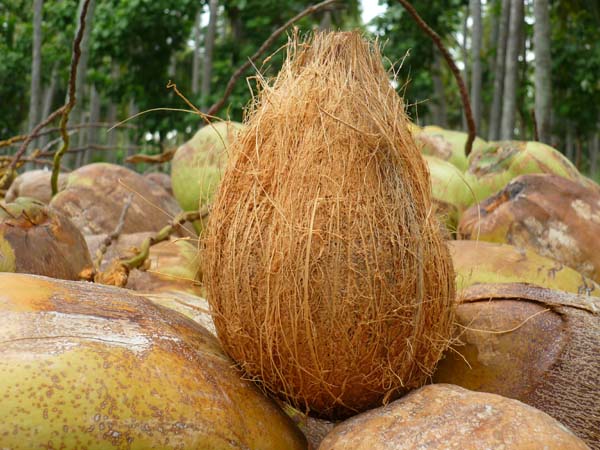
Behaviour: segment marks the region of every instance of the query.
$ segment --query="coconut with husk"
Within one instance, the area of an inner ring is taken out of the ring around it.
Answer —
[[[464,211],[475,201],[473,186],[477,183],[473,177],[464,174],[452,164],[434,156],[424,155],[430,175],[432,187],[432,196],[434,201],[435,211],[439,218],[440,222],[444,223],[448,231],[452,233],[456,231],[460,217]]]
[[[400,450],[419,449],[436,450],[459,449],[561,450],[565,449],[580,450],[588,449],[587,445],[559,422],[541,411],[520,402],[497,395],[470,391],[460,387],[447,384],[437,384],[424,387],[390,404],[356,416],[337,426],[323,441],[318,450]]]
[[[456,275],[457,292],[459,293],[470,286],[478,284],[495,283],[528,283],[552,289],[583,295],[600,296],[600,285],[576,271],[555,260],[541,256],[532,251],[511,245],[472,240],[456,240],[448,242]]]
[[[145,266],[140,269],[134,269],[130,271],[125,287],[132,290],[148,292],[181,291],[196,295],[202,295],[203,292],[199,285],[200,271],[200,265],[197,244],[184,239],[171,238],[151,246]],[[145,240],[152,237],[153,233],[146,233],[121,234],[107,249],[100,267],[100,271],[106,271],[114,260],[127,260],[137,255]],[[96,257],[98,250],[106,239],[106,235],[92,235],[85,238],[92,256]]]
[[[465,172],[468,167],[467,157],[465,154],[465,146],[468,138],[468,134],[460,131],[447,130],[438,126],[430,125],[422,128],[420,132],[415,133],[415,138],[423,154],[434,156],[443,160],[447,161],[457,167],[461,172]],[[473,143],[472,150],[479,149],[485,147],[487,143],[477,136]]]
[[[196,210],[212,201],[213,195],[227,162],[229,146],[243,127],[240,123],[229,121],[214,122],[204,126],[188,141],[177,149],[171,164],[171,175],[173,191],[176,198],[183,210],[188,211]]]
[[[306,449],[306,442],[300,431],[275,403],[263,396],[253,383],[244,379],[221,349],[218,341],[198,324],[178,313],[156,305],[131,291],[88,283],[63,281],[18,274],[0,274],[2,297],[0,304],[0,385],[2,404],[0,410],[0,439],[3,448],[20,449],[54,448],[71,449],[167,449]]]
[[[553,259],[574,269],[597,282],[600,282],[600,251],[598,237],[600,233],[600,192],[594,189],[586,188],[582,184],[556,175],[541,174],[519,176],[510,183],[499,193],[472,207],[464,213],[459,226],[459,233],[463,238],[510,244],[520,248],[530,249],[539,254]]]
[[[462,293],[457,311],[457,343],[441,362],[433,378],[435,382],[452,383],[470,389],[498,394],[519,400],[540,409],[566,425],[593,448],[600,449],[600,340],[600,298],[581,296],[524,284],[509,284],[473,285]]]
[[[182,212],[175,199],[160,186],[129,169],[117,165],[105,163],[94,163],[80,168],[69,174],[66,188],[52,199],[51,206],[69,217],[85,235],[112,233],[117,226],[123,209],[129,196],[133,195],[131,205],[127,213],[121,233],[125,234],[148,231],[157,232],[165,226],[178,214]],[[189,236],[195,235],[194,230],[178,227],[178,234]]]
[[[453,321],[454,275],[447,247],[443,241],[431,204],[429,173],[409,130],[403,102],[392,87],[377,45],[364,41],[358,33],[318,33],[304,42],[293,39],[288,48],[288,56],[279,74],[271,85],[264,84],[248,115],[246,125],[231,148],[231,158],[214,201],[204,242],[203,273],[218,334],[225,349],[252,378],[258,380],[266,389],[303,410],[324,418],[341,418],[381,404],[425,383],[447,344]]]
[[[11,185],[6,194],[5,200],[11,202],[21,197],[33,198],[48,205],[52,198],[51,183],[51,172],[47,170],[31,170],[18,175]],[[58,177],[58,190],[60,191],[64,189],[67,179],[67,174],[60,173]]]
[[[477,178],[478,182],[476,192],[477,201],[481,201],[503,189],[510,181],[519,175],[537,173],[543,173],[554,174],[580,183],[585,186],[590,187],[594,183],[580,174],[576,167],[562,153],[547,145],[539,142],[527,141],[498,141],[478,148],[474,148],[468,159],[469,165],[467,173]]]
[[[68,218],[56,211],[50,209],[38,200],[29,198],[20,198],[15,201],[4,205],[0,205],[0,272],[11,272],[35,274],[70,280],[78,280],[80,272],[91,265],[90,255],[82,234]]]
[[[153,182],[162,187],[171,195],[173,196],[172,185],[170,176],[168,174],[161,172],[149,172],[144,175],[145,178]]]

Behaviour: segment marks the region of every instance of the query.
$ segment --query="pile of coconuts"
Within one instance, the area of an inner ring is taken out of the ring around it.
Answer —
[[[12,273],[0,274],[0,383],[4,397],[0,415],[0,444],[9,448],[178,448],[318,449],[568,448],[599,448],[600,308],[593,250],[575,238],[595,231],[598,188],[549,147],[517,143],[487,143],[478,138],[473,155],[464,155],[465,133],[411,124],[382,64],[379,45],[353,32],[331,32],[290,38],[286,60],[275,80],[262,80],[243,124],[224,122],[205,126],[177,152],[170,181],[181,208],[189,211],[211,203],[208,223],[196,224],[202,233],[197,259],[192,251],[195,234],[185,232],[151,250],[148,278],[141,274],[123,289],[75,281]],[[130,187],[143,192],[140,176],[110,165],[91,165],[76,172],[48,208],[38,202],[25,209],[21,199],[0,214],[0,237],[11,272],[25,272],[17,257],[20,243],[38,229],[65,240],[46,216],[61,214],[77,233],[79,243],[97,246],[114,227],[114,213],[101,213],[107,201],[83,201],[78,190],[93,198],[117,196],[122,204]],[[146,220],[134,202],[126,233],[115,242],[114,255],[127,254],[141,237],[164,225]],[[565,202],[582,221],[560,218],[535,186],[549,186],[553,199],[568,191]],[[560,259],[550,245],[546,225],[577,242]],[[166,190],[156,184],[148,191],[174,211],[179,210]],[[518,196],[509,182],[522,173],[541,173],[519,180]],[[535,227],[520,212],[535,204]],[[43,269],[66,256],[49,252]],[[201,265],[203,287],[182,283],[197,278]],[[483,234],[493,242],[478,242],[478,229],[492,230]],[[109,190],[118,178],[120,188]]]

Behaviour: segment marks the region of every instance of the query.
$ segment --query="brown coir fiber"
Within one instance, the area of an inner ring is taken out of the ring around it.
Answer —
[[[275,81],[264,82],[247,116],[247,128],[231,146],[231,163],[226,171],[213,206],[203,247],[207,290],[218,334],[224,347],[250,377],[257,379],[267,390],[320,417],[341,418],[378,405],[424,383],[446,347],[453,320],[454,276],[449,253],[441,237],[431,205],[429,175],[409,131],[402,99],[396,94],[382,65],[379,49],[356,33],[320,33],[302,43],[295,38],[288,46],[288,58]]]

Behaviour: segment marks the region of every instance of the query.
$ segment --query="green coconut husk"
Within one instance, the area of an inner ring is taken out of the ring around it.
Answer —
[[[364,41],[359,33],[319,33],[305,42],[293,41],[288,48],[288,58],[273,84],[263,86],[248,116],[247,127],[231,147],[232,156],[214,201],[204,241],[203,272],[216,329],[225,349],[253,379],[257,380],[268,390],[302,410],[324,418],[341,418],[381,404],[425,383],[447,344],[453,322],[454,277],[451,261],[432,208],[429,173],[410,132],[404,104],[391,85],[377,46]]]

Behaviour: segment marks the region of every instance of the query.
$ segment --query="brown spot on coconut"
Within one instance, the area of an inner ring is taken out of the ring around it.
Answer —
[[[415,139],[423,154],[433,156],[439,158],[452,164],[462,172],[465,172],[468,167],[467,158],[465,155],[465,145],[468,137],[467,133],[457,131],[447,130],[440,127],[431,125],[423,127],[420,132],[414,133]],[[484,147],[487,143],[477,136],[473,144],[473,150]]]
[[[438,450],[455,448],[476,450],[489,449],[530,450],[537,449],[553,450],[574,449],[589,449],[586,445],[556,420],[544,413],[518,401],[492,394],[469,391],[460,387],[446,384],[425,386],[390,404],[356,416],[335,427],[322,443],[318,450],[408,450],[417,449]]]
[[[52,442],[52,448],[82,448],[91,449],[124,448],[305,449],[305,439],[288,417],[272,402],[263,396],[251,382],[242,379],[220,347],[217,340],[199,325],[182,315],[154,304],[130,291],[87,283],[59,281],[26,275],[0,274],[2,294],[0,325],[0,388],[3,397],[0,412],[0,433],[2,445],[9,448],[43,448]]]
[[[474,390],[494,393],[520,400],[541,410],[561,421],[593,448],[600,449],[600,357],[600,298],[580,296],[524,284],[473,285],[463,293],[457,312],[457,337],[460,341],[440,363],[433,378],[434,382],[452,383]]]
[[[464,213],[459,226],[459,235],[467,239],[477,239],[485,241],[511,244],[519,248],[525,248],[565,264],[597,282],[600,282],[600,251],[597,238],[600,234],[600,192],[586,188],[579,183],[555,175],[541,174],[519,176],[508,185],[501,192],[472,207]]]
[[[109,233],[113,232],[117,225],[123,208],[129,195],[133,193],[133,200],[127,214],[122,232],[124,234],[146,231],[158,231],[165,226],[181,211],[175,199],[160,186],[146,179],[142,176],[124,167],[105,163],[95,163],[80,168],[72,172],[69,176],[66,188],[52,199],[51,206],[68,216],[85,235]],[[180,235],[194,235],[193,231],[187,231],[181,227]]]
[[[15,202],[0,206],[0,271],[35,274],[70,280],[79,280],[78,274],[85,268],[91,266],[91,260],[85,240],[79,231],[70,220],[58,212],[49,209],[42,203],[34,199],[24,198],[19,198]]]
[[[173,197],[172,185],[170,176],[168,174],[160,172],[151,172],[144,175],[145,178],[157,184],[162,187]]]
[[[511,245],[470,240],[457,240],[448,242],[456,275],[457,293],[461,292],[472,285],[490,283],[510,283],[517,282],[534,284],[543,287],[584,295],[600,296],[600,287],[597,283],[574,270],[557,261],[541,256],[530,250],[521,249]]]
[[[7,192],[5,197],[6,201],[11,202],[20,197],[26,197],[35,199],[46,204],[50,202],[52,197],[50,180],[51,176],[51,172],[47,170],[31,170],[23,173],[17,176]],[[67,181],[67,174],[60,173],[58,180],[58,186],[59,192],[63,190]]]
[[[198,283],[200,276],[200,263],[197,245],[186,240],[172,238],[151,246],[144,270],[133,269],[130,273],[125,287],[133,290],[147,292],[157,292],[177,290],[200,296],[203,292]],[[120,235],[107,249],[100,268],[103,272],[108,268],[109,264],[116,259],[129,259],[136,255],[144,240],[150,237],[154,234],[149,232]],[[96,258],[97,251],[107,235],[92,235],[85,238],[91,255]]]
[[[227,352],[262,386],[306,412],[325,418],[344,417],[378,405],[424,383],[447,345],[453,319],[454,277],[450,258],[435,217],[431,213],[430,182],[425,165],[408,129],[403,102],[391,86],[377,46],[364,41],[358,33],[318,33],[304,42],[293,41],[288,48],[288,57],[274,84],[261,90],[243,132],[231,147],[232,156],[215,199],[208,224],[202,268],[218,334]]]
[[[184,211],[194,211],[212,202],[213,195],[219,183],[228,159],[228,148],[239,132],[244,127],[240,123],[229,121],[215,122],[204,126],[188,141],[177,149],[171,164],[171,175],[174,195]]]
[[[488,197],[499,192],[512,180],[516,177],[523,174],[544,173],[557,175],[577,182],[590,188],[590,180],[580,174],[574,165],[561,153],[548,145],[538,142],[528,141],[499,141],[474,149],[469,156],[469,167],[467,173],[471,175],[478,180],[475,191],[478,202]]]

